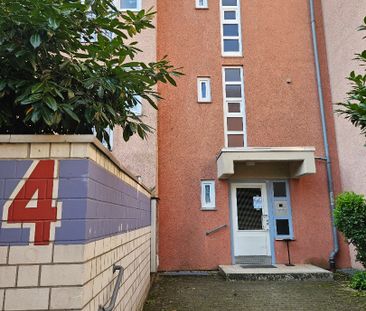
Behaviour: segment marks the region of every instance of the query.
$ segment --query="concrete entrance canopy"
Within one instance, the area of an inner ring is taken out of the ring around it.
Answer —
[[[223,148],[217,158],[217,170],[219,179],[227,179],[233,177],[237,177],[254,178],[258,177],[279,178],[299,178],[306,175],[316,173],[314,147],[247,147],[243,148]]]

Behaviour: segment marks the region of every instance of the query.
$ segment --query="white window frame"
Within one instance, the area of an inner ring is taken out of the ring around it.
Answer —
[[[135,98],[139,103],[138,103],[133,107],[130,108],[129,111],[137,116],[142,116],[143,112],[142,114],[142,100],[141,96],[134,96]]]
[[[201,209],[204,210],[215,210],[216,208],[216,200],[215,185],[215,181],[213,180],[201,180]],[[209,186],[210,188],[210,202],[206,202],[206,186]]]
[[[114,130],[112,129],[108,126],[106,129],[106,132],[107,130],[109,136],[109,140],[110,148],[109,148],[107,143],[103,137],[103,139],[102,143],[108,150],[112,151],[114,146]],[[93,127],[92,131],[94,136],[96,136],[96,131],[94,127]]]
[[[224,120],[225,148],[238,148],[236,147],[228,147],[228,135],[233,134],[239,134],[243,135],[244,147],[247,147],[247,138],[246,115],[245,101],[244,84],[244,71],[242,66],[224,66],[222,69],[223,90]],[[228,131],[227,118],[232,117],[242,118],[243,130],[241,131]],[[225,69],[240,69],[240,73],[241,81],[239,82],[225,81]],[[226,95],[226,85],[241,85],[241,97],[237,98],[228,98]],[[229,112],[228,105],[230,102],[240,103],[240,112]]]
[[[198,77],[197,80],[197,101],[200,103],[208,103],[212,101],[211,92],[211,81],[210,77]],[[206,88],[207,96],[205,97],[203,97],[201,85],[203,84],[201,83],[206,83]]]
[[[137,0],[136,3],[137,4],[136,8],[122,8],[120,4],[121,4],[121,0],[114,0],[114,1],[116,8],[122,11],[140,11],[142,8],[142,0]]]
[[[237,6],[223,6],[222,3],[223,0],[220,0],[221,30],[221,36],[222,56],[225,57],[242,57],[243,55],[242,48],[243,50],[242,43],[241,19],[240,0],[237,0]],[[226,39],[231,39],[238,40],[239,44],[239,51],[235,52],[231,51],[227,52],[224,49],[224,40]],[[238,25],[238,36],[225,36],[224,38],[224,24],[233,24]],[[232,20],[225,20],[224,17],[224,13],[227,11],[235,11],[236,13],[236,19]]]
[[[208,7],[208,0],[202,0],[196,0],[196,9],[207,9]],[[202,5],[201,2],[201,1],[202,1]]]

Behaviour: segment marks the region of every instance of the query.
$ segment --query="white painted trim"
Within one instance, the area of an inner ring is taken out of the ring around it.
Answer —
[[[211,94],[211,79],[208,77],[198,77],[197,80],[197,101],[200,102],[206,102],[204,103],[210,102],[212,101]],[[206,90],[207,96],[205,97],[203,97],[201,85],[203,84],[201,83],[206,83]]]
[[[222,4],[222,0],[220,0],[220,19],[221,47],[221,53],[223,57],[242,57],[243,55],[242,31],[241,14],[241,9],[240,0],[238,0],[238,5],[236,6],[225,6],[225,8]],[[237,52],[225,52],[224,49],[224,39],[238,39],[239,43],[239,51]],[[237,24],[238,26],[238,36],[232,37],[226,36],[228,37],[224,37],[224,24]],[[225,20],[224,17],[224,12],[227,11],[236,11],[236,19],[234,20]]]

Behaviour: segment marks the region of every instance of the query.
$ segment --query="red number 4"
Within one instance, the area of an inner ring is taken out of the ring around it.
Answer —
[[[57,161],[53,160],[38,160],[33,162],[23,178],[18,184],[14,190],[10,198],[4,206],[3,219],[7,222],[3,223],[3,228],[25,227],[30,229],[30,234],[29,241],[37,245],[48,245],[50,240],[54,239],[55,227],[59,224],[58,220],[61,213],[61,204],[56,204],[58,188],[57,171]]]

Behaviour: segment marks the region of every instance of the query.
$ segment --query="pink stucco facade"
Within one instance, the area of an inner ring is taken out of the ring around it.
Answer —
[[[346,79],[350,72],[359,68],[357,62],[353,60],[355,54],[359,53],[365,49],[365,42],[362,38],[366,34],[356,30],[362,23],[366,10],[366,2],[362,0],[356,0],[348,1],[336,0],[332,1],[322,0],[326,44],[331,90],[332,104],[344,102],[346,94],[351,87]],[[365,144],[366,140],[364,136],[360,134],[360,130],[356,128],[347,120],[335,113],[335,123],[339,162],[342,186],[343,191],[352,191],[366,195],[366,151]],[[351,245],[352,265],[361,269],[361,265],[355,261],[355,256],[353,247]],[[338,109],[335,105],[333,109]]]
[[[225,146],[225,116],[223,106],[223,67],[234,66],[244,68],[245,114],[248,147],[282,147],[315,146],[316,173],[299,178],[288,178],[291,200],[294,239],[291,243],[291,254],[295,263],[311,263],[326,267],[332,247],[331,225],[325,163],[321,160],[324,154],[311,34],[308,2],[295,0],[253,1],[242,1],[240,10],[243,56],[235,57],[222,57],[221,50],[220,1],[209,1],[209,9],[201,10],[195,9],[195,1],[181,1],[159,0],[158,5],[158,58],[167,54],[175,66],[182,67],[185,75],[179,79],[177,88],[160,85],[159,90],[166,100],[160,104],[158,119],[158,150],[159,242],[160,270],[197,270],[216,269],[219,264],[233,264],[233,222],[231,218],[230,187],[234,182],[247,183],[253,180],[246,165],[242,166],[240,175],[237,171],[228,179],[219,179],[217,171],[217,157]],[[321,67],[324,76],[323,85],[335,191],[341,192],[340,179],[323,30],[321,6],[317,3],[316,11]],[[212,211],[201,210],[200,183],[203,179],[215,181],[216,209]],[[212,100],[210,104],[197,103],[197,77],[211,77]],[[259,175],[259,170],[252,169],[255,179],[269,183],[279,177],[277,167],[269,166],[268,170]],[[273,251],[276,263],[284,263],[288,260],[284,241],[275,239]],[[349,267],[350,263],[348,247],[340,237],[340,250],[337,260],[338,267]],[[225,224],[223,229],[211,235],[206,235],[207,231]]]

